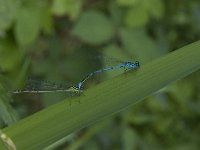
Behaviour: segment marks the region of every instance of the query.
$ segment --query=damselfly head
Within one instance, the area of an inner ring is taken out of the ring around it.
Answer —
[[[135,61],[135,65],[138,69],[140,66],[140,65],[139,61]]]
[[[139,68],[139,66],[140,66],[138,61],[134,61],[136,62],[126,62],[126,67],[127,65],[129,69],[133,68],[131,69],[135,68]]]

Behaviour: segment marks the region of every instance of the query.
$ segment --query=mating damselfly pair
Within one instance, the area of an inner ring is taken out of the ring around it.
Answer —
[[[140,65],[139,61],[132,62],[128,61],[115,66],[105,68],[94,71],[89,74],[78,83],[77,85],[68,87],[62,87],[58,86],[55,84],[50,84],[46,82],[46,87],[42,90],[40,90],[36,88],[26,88],[23,90],[19,90],[13,91],[13,94],[28,93],[41,93],[58,92],[66,92],[81,93],[85,82],[93,76],[98,73],[106,72],[107,71],[111,71],[113,70],[122,68],[123,69],[126,71],[130,70],[137,69],[141,66]]]

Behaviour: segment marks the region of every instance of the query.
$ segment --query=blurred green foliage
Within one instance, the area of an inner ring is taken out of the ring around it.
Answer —
[[[104,59],[94,59],[101,55],[105,55],[125,60],[129,59],[138,60],[143,64],[182,46],[186,45],[199,39],[200,31],[200,2],[196,0],[185,1],[177,0],[93,0],[50,0],[46,1],[34,0],[0,0],[0,108],[0,126],[2,127],[11,124],[17,120],[19,116],[24,117],[43,108],[60,100],[69,95],[63,94],[55,94],[33,95],[28,94],[20,95],[15,95],[11,98],[9,92],[15,89],[22,88],[27,78],[31,77],[41,80],[46,79],[55,82],[66,84],[72,83],[76,84],[90,72],[106,66]],[[60,148],[65,149],[67,143],[68,147],[73,147],[85,149],[120,149],[128,150],[131,149],[200,149],[199,138],[200,130],[199,120],[200,94],[200,84],[199,73],[197,72],[183,80],[171,85],[145,101],[122,113],[114,117],[103,125],[98,125],[77,133],[66,141]],[[88,86],[89,86],[103,79],[98,77],[89,81]],[[106,73],[107,77],[114,72]]]
[[[75,26],[73,30],[73,35],[74,35],[82,39],[82,40],[91,44],[101,44],[111,39],[114,33],[114,29],[111,22],[102,12],[92,11],[88,11],[83,14],[82,14],[80,19]],[[103,26],[103,31],[102,29]]]

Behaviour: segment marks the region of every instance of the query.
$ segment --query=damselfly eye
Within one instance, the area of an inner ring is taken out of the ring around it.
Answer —
[[[136,61],[135,64],[138,68],[140,66],[139,61]]]

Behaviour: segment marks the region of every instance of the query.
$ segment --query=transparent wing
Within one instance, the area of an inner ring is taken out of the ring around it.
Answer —
[[[42,81],[33,79],[28,79],[26,82],[25,86],[23,90],[31,90],[44,91],[46,90],[51,91],[56,90],[67,89],[73,86],[71,85],[73,84],[67,84],[69,85],[63,84],[57,84],[53,82],[47,81],[46,80]]]

